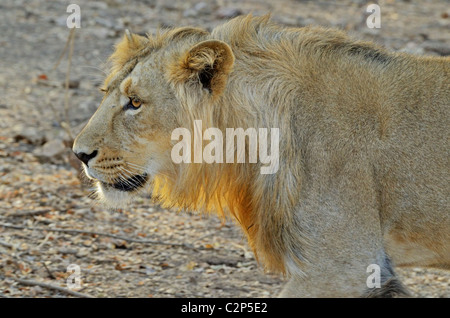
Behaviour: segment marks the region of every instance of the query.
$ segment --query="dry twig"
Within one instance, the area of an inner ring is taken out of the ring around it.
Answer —
[[[33,286],[37,286],[48,289],[56,290],[69,295],[82,298],[94,298],[93,296],[86,294],[74,291],[63,287],[45,283],[30,280],[26,280],[18,278],[10,277],[19,283],[24,285]]]
[[[17,229],[23,229],[41,231],[59,232],[71,234],[85,234],[103,236],[109,237],[130,242],[145,244],[159,245],[172,246],[177,246],[187,248],[194,248],[188,244],[178,243],[170,243],[158,241],[137,239],[106,233],[94,231],[81,230],[75,229],[48,228],[30,227],[10,224],[4,223],[0,223],[1,227]]]
[[[65,129],[68,134],[70,139],[73,140],[73,135],[71,131],[70,125],[69,114],[68,116],[69,106],[69,85],[70,75],[72,60],[74,41],[75,28],[72,28],[69,35],[69,40],[68,40],[70,44],[68,56],[68,65],[65,82],[65,89],[64,106],[64,110],[65,122],[61,123],[63,128]]]
[[[65,45],[58,59],[53,68],[53,72],[58,67],[67,50],[69,49],[68,56],[68,63],[65,80],[65,84],[64,107],[64,120],[61,119],[58,113],[51,102],[49,104],[55,114],[58,118],[57,119],[60,125],[66,132],[71,140],[73,140],[73,135],[71,130],[69,118],[68,114],[69,106],[69,90],[70,74],[72,61],[74,42],[75,28],[72,28],[69,34]]]
[[[22,217],[38,215],[46,214],[47,213],[52,211],[49,209],[42,209],[44,210],[28,211],[18,211],[14,213],[6,213],[6,217]]]
[[[44,261],[43,263],[42,263],[48,274],[51,279],[56,279],[56,278],[53,274],[49,269],[45,263]]]
[[[1,240],[0,241],[0,246],[3,246],[9,248],[15,248],[15,247],[14,245]]]

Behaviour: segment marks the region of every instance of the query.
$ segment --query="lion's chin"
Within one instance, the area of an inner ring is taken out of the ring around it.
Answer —
[[[127,181],[122,183],[110,184],[99,181],[96,182],[96,190],[97,198],[101,204],[108,208],[126,208],[127,206],[133,198],[145,189],[148,178],[146,174],[141,176],[135,177],[134,182]]]
[[[133,199],[134,195],[133,193],[118,190],[112,187],[107,184],[96,181],[96,195],[95,197],[101,205],[107,208],[114,209],[125,208],[130,202]]]

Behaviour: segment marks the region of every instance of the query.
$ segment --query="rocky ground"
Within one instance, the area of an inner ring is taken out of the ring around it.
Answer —
[[[367,1],[234,1],[230,0],[204,1],[109,0],[105,1],[76,1],[81,9],[81,28],[76,30],[68,91],[64,88],[68,60],[67,56],[57,63],[70,32],[66,25],[68,1],[22,0],[1,0],[0,5],[0,183],[0,297],[74,297],[83,296],[106,297],[269,297],[277,294],[283,286],[283,277],[264,273],[258,266],[239,229],[229,220],[223,222],[214,217],[205,217],[192,213],[178,213],[152,205],[144,196],[125,210],[109,211],[88,198],[89,189],[81,183],[70,156],[70,134],[77,133],[102,100],[98,88],[107,69],[106,60],[116,42],[126,27],[137,33],[155,32],[160,27],[194,25],[210,29],[236,15],[252,12],[256,15],[272,12],[273,19],[287,26],[302,26],[312,24],[339,27],[362,39],[373,40],[392,50],[401,50],[416,54],[450,55],[450,13],[447,1],[379,1],[381,9],[381,29],[370,29],[365,25]],[[414,296],[422,297],[450,297],[450,272],[413,268],[397,270]],[[69,264],[79,265],[82,282],[77,294],[71,294],[66,284]],[[60,124],[66,120],[70,122],[69,129]]]

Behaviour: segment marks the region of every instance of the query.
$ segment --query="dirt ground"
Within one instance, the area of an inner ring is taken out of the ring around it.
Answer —
[[[375,41],[392,50],[409,52],[415,54],[450,55],[450,7],[448,1],[379,1],[381,12],[381,29],[369,29],[366,24],[367,1],[235,1],[231,0],[201,1],[114,0],[89,1],[1,0],[0,5],[0,292],[1,297],[272,297],[280,291],[284,282],[282,277],[264,273],[258,265],[238,227],[229,219],[224,223],[213,216],[201,216],[191,212],[178,213],[153,205],[144,196],[124,210],[109,211],[88,198],[89,190],[81,184],[66,145],[71,138],[61,124],[68,116],[72,134],[76,134],[95,110],[102,97],[98,89],[107,69],[106,60],[125,28],[137,33],[151,33],[162,27],[193,25],[210,29],[236,15],[253,12],[257,16],[271,11],[274,20],[284,25],[300,27],[309,24],[317,24],[345,29],[358,38]],[[412,294],[419,297],[450,297],[450,272],[419,268],[397,269]],[[54,70],[70,32],[66,26],[67,6],[71,3],[79,4],[81,11],[81,28],[76,30],[70,76],[70,89],[64,89],[68,60],[66,55]],[[81,280],[80,294],[70,295],[66,283],[69,264],[79,265]],[[64,109],[66,93],[69,103],[67,117]]]

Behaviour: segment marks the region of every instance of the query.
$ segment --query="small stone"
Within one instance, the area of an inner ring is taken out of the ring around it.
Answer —
[[[186,9],[183,13],[183,16],[186,17],[195,17],[201,15],[208,15],[212,13],[213,12],[211,4],[203,2],[200,2],[196,4],[191,8]]]
[[[34,145],[41,145],[46,141],[45,137],[45,133],[34,127],[21,125],[18,125],[13,128],[15,132],[14,137],[15,141],[24,141]]]
[[[66,147],[61,139],[55,139],[47,142],[41,147],[36,149],[33,151],[33,155],[43,162],[52,163],[54,163],[59,161],[63,158],[62,157],[66,150]]]
[[[418,46],[416,43],[412,42],[408,42],[401,50],[398,51],[408,53],[410,54],[421,55],[425,54],[424,53],[424,48]]]
[[[216,17],[220,19],[230,19],[238,16],[242,14],[242,12],[240,9],[231,7],[223,7],[225,8],[220,8],[216,13]]]
[[[69,80],[68,87],[70,89],[74,89],[79,88],[80,84],[80,81],[78,80]],[[66,83],[64,81],[63,85],[65,88]]]
[[[85,248],[81,248],[76,255],[76,257],[81,258],[86,256],[89,255],[90,252],[89,249]]]
[[[423,43],[422,42],[421,48],[425,49],[426,51],[430,51],[442,56],[446,56],[450,55],[450,47],[444,42],[428,40]]]
[[[78,250],[76,249],[64,248],[60,248],[59,250],[58,248],[58,253],[61,254],[77,254],[78,252]]]
[[[67,17],[68,19],[67,15],[64,15],[54,18],[51,19],[51,22],[55,23],[58,26],[62,26],[67,27]]]

